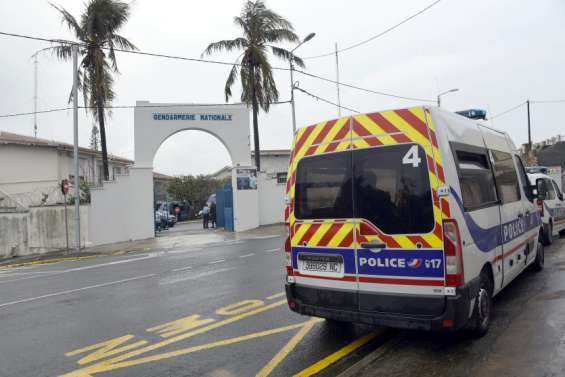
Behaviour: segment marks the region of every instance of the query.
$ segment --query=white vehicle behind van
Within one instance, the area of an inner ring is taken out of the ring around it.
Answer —
[[[532,185],[536,186],[538,191],[537,200],[538,207],[540,212],[543,225],[543,233],[542,238],[545,246],[552,244],[554,235],[565,235],[565,203],[563,195],[556,181],[548,175],[539,173],[528,174]]]
[[[285,249],[287,260],[286,294],[290,309],[299,313],[338,321],[359,322],[404,328],[453,330],[467,328],[480,335],[487,331],[491,322],[492,298],[530,265],[541,271],[544,261],[544,250],[539,238],[541,221],[533,190],[516,147],[507,134],[458,115],[433,107],[416,107],[346,117],[299,129],[295,135],[289,165],[285,217],[288,233]]]

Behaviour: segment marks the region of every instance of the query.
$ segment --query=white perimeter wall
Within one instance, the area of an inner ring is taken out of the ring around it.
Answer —
[[[0,213],[0,257],[20,256],[63,249],[66,247],[65,224],[65,211],[64,206],[47,206],[45,207],[32,207],[27,212]],[[89,246],[89,206],[81,206],[80,210],[81,222],[81,246]],[[71,248],[75,246],[74,206],[68,206],[67,210],[69,229],[69,244]]]
[[[260,173],[258,178],[259,210],[259,219],[260,225],[266,225],[280,223],[284,223],[285,188],[286,184],[277,184],[276,175],[275,177],[271,174]]]

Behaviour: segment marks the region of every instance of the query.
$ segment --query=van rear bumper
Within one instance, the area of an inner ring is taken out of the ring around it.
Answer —
[[[439,296],[437,300],[445,300],[443,312],[437,315],[421,314],[426,312],[428,308],[422,307],[421,312],[408,314],[404,313],[365,311],[359,310],[357,305],[353,306],[349,304],[358,302],[357,293],[353,292],[334,291],[330,289],[309,287],[286,283],[286,294],[290,309],[300,314],[331,319],[339,321],[362,323],[370,325],[379,325],[397,328],[427,330],[458,330],[467,323],[470,313],[470,305],[472,298],[476,297],[480,281],[476,279],[456,289],[456,296]],[[383,295],[378,298],[386,304],[386,300],[393,300],[396,305],[404,299],[407,306],[413,306],[414,296],[394,295]],[[338,305],[320,305],[319,301],[305,302],[304,297],[326,297],[336,295]]]

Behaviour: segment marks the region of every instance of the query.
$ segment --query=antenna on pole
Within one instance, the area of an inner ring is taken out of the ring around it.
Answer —
[[[34,114],[34,136],[36,139],[38,135],[37,118],[37,104],[38,96],[37,98],[38,86],[38,65],[37,52],[33,55],[34,59],[34,96],[33,98],[34,102],[34,106],[33,110]]]
[[[335,45],[335,49],[336,69],[336,82],[337,94],[338,112],[338,116],[341,117],[341,110],[340,93],[339,74],[339,67],[338,50],[338,46],[336,41]]]

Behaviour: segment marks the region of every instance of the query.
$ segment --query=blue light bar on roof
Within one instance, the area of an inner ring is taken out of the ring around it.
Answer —
[[[480,120],[486,120],[486,114],[487,114],[485,110],[477,109],[468,109],[470,110],[457,111],[456,113],[463,116],[471,119]]]

